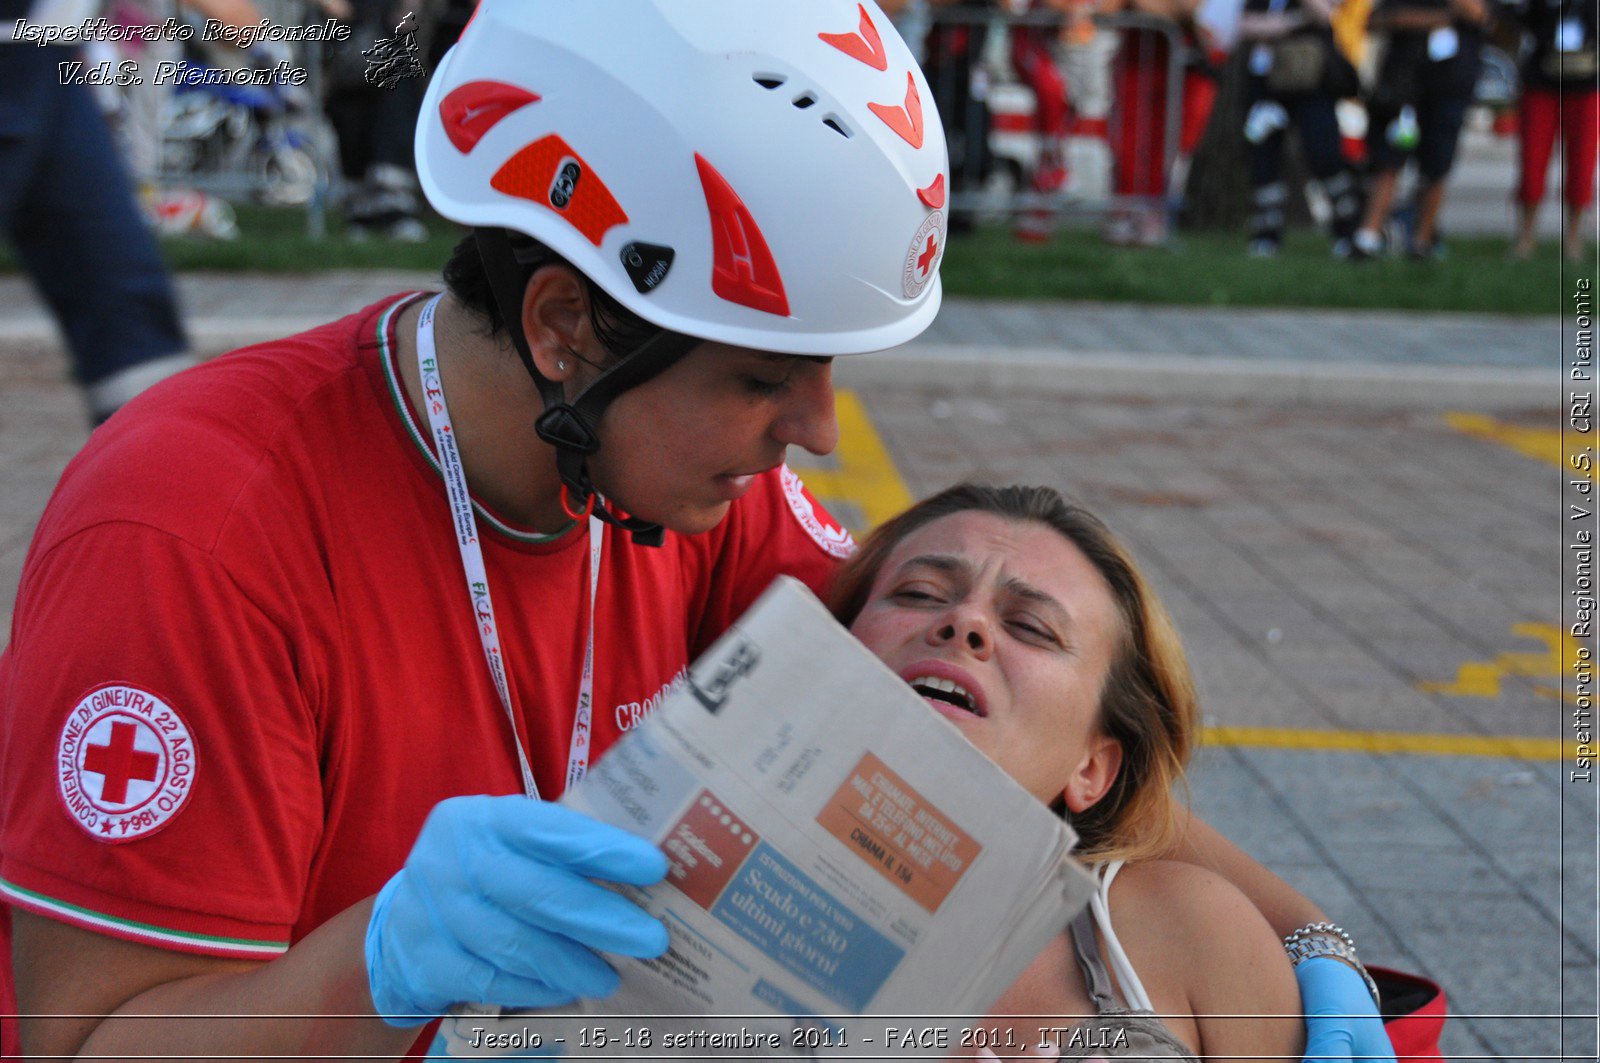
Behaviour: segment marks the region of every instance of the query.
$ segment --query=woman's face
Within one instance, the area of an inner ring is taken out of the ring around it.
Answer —
[[[782,463],[789,444],[822,456],[838,443],[830,360],[773,354],[705,342],[656,378],[619,396],[607,409],[600,424],[601,448],[590,460],[590,469],[600,490],[632,514],[686,535],[707,531],[721,521],[732,502],[747,492],[755,476]]]
[[[1114,780],[1121,757],[1120,747],[1097,728],[1098,704],[1123,627],[1108,584],[1077,546],[1047,525],[970,511],[938,519],[908,536],[892,549],[851,631],[983,752],[1046,804],[1064,794],[1070,809],[1079,813],[1099,800]]]

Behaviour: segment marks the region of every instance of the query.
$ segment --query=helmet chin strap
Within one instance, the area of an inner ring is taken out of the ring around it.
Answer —
[[[537,386],[545,407],[534,425],[540,438],[555,447],[558,472],[562,483],[562,507],[575,521],[592,512],[605,522],[629,532],[635,544],[658,547],[664,540],[662,525],[617,513],[606,500],[599,503],[586,461],[601,447],[597,427],[605,409],[620,393],[649,381],[684,357],[701,340],[665,330],[610,366],[569,403],[559,382],[548,379],[538,371],[521,324],[522,270],[507,231],[499,228],[475,228],[474,237],[494,299],[521,361]]]

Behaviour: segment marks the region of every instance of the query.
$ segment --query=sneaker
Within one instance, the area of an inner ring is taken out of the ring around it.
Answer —
[[[1414,239],[1409,242],[1406,251],[1408,258],[1415,261],[1423,261],[1428,260],[1441,261],[1447,258],[1448,254],[1447,246],[1442,234],[1436,231],[1430,244],[1425,245]]]
[[[1066,187],[1070,175],[1066,166],[1058,162],[1049,162],[1041,161],[1037,166],[1032,177],[1032,187],[1035,192],[1049,195],[1060,192]]]
[[[1333,242],[1331,248],[1331,254],[1334,259],[1343,261],[1352,258],[1354,251],[1351,239],[1340,237]]]
[[[422,243],[428,240],[428,232],[426,226],[418,219],[414,217],[403,217],[393,222],[389,225],[385,234],[389,241],[407,243]]]
[[[1257,238],[1250,241],[1247,248],[1247,256],[1252,258],[1265,259],[1270,259],[1278,257],[1280,250],[1280,242],[1270,238]]]
[[[1350,261],[1362,261],[1382,257],[1386,249],[1385,239],[1381,234],[1368,230],[1358,230],[1351,238]]]
[[[1014,231],[1014,239],[1021,243],[1036,245],[1044,245],[1049,243],[1052,238],[1051,233],[1034,226],[1024,225],[1018,225]]]
[[[1398,249],[1403,248],[1408,250],[1414,242],[1414,235],[1416,231],[1416,214],[1414,205],[1409,204],[1394,211],[1384,231],[1386,247]]]

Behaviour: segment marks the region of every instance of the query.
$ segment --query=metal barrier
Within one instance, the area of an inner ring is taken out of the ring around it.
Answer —
[[[912,26],[928,25],[926,38],[915,41],[951,146],[952,211],[973,217],[1019,219],[1031,215],[1111,219],[1124,210],[1154,215],[1165,232],[1170,177],[1179,148],[1185,67],[1191,55],[1180,27],[1168,20],[1131,13],[1094,17],[1095,38],[1086,46],[1061,45],[1054,40],[1066,22],[1059,12],[1010,13],[1005,10],[938,7],[918,11]],[[1035,91],[1011,61],[1013,34],[1028,28],[1049,31],[1051,57],[1068,82],[1067,106],[1090,79],[1109,84],[1109,107],[1101,114],[1070,113],[1064,148],[1067,182],[1059,191],[1033,188],[1033,178],[1047,153],[1037,122],[1039,102]],[[1129,98],[1122,88],[1143,87]]]

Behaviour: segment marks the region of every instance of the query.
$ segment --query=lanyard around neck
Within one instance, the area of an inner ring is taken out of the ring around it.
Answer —
[[[440,470],[447,489],[469,597],[488,667],[510,727],[526,796],[540,797],[526,753],[496,623],[472,502],[443,387],[433,333],[434,316],[442,295],[436,295],[422,307],[417,326],[418,368]],[[595,608],[605,525],[592,514],[589,518],[589,600],[588,633],[565,782],[568,789],[585,776],[589,762],[593,690]]]

